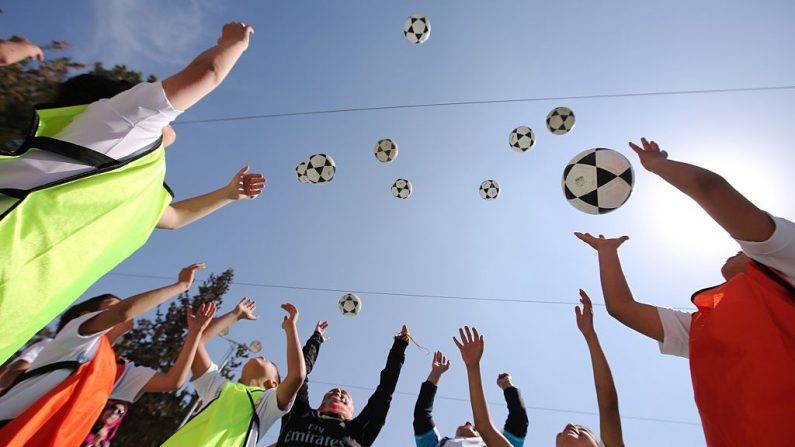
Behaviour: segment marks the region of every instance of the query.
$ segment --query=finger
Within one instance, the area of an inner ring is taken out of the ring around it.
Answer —
[[[576,318],[578,321],[582,318],[582,314],[581,310],[579,306],[576,306],[575,309]]]
[[[481,338],[476,328],[474,326],[472,329],[474,337],[476,340]]]
[[[467,341],[470,343],[471,343],[475,340],[473,340],[471,330],[469,326],[465,326],[465,329],[467,337]]]
[[[641,142],[645,151],[649,151],[651,148],[646,138],[645,137],[641,137]]]
[[[252,26],[248,26],[246,29],[246,32],[249,34],[254,34],[255,32],[254,28]]]
[[[452,337],[452,338],[454,342],[458,348],[459,350],[463,349],[463,345],[455,338],[457,337]]]
[[[195,263],[186,268],[188,268],[192,270],[203,269],[205,268],[205,263]]]
[[[651,141],[651,146],[654,150],[659,152],[660,150],[659,146],[658,145],[655,141]]]
[[[459,332],[459,336],[462,342],[462,343],[466,344],[467,342],[467,340],[465,336],[463,328],[459,328],[458,330]]]
[[[641,148],[632,142],[629,142],[629,145],[631,149],[639,155],[643,152]]]
[[[629,237],[625,235],[623,237],[622,235],[619,239],[622,243],[630,239],[629,238]]]
[[[247,165],[245,166],[237,172],[236,176],[239,178],[246,174],[249,170],[251,168]]]

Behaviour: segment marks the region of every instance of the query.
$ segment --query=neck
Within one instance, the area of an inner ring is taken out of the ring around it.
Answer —
[[[265,384],[266,380],[263,378],[253,378],[241,377],[239,381],[238,382],[244,385],[254,387],[266,388]]]

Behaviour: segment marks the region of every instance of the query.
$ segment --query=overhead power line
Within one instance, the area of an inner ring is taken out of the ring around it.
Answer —
[[[407,109],[493,104],[551,101],[567,101],[597,99],[666,96],[704,94],[715,94],[791,90],[795,89],[795,85],[783,86],[746,87],[717,89],[705,89],[647,92],[636,92],[566,96],[484,100],[410,104],[318,110],[249,115],[180,121],[173,124],[181,125],[263,119],[301,116],[373,111]]]

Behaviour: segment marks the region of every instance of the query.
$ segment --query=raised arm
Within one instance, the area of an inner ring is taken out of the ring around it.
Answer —
[[[322,343],[329,340],[324,334],[328,326],[328,321],[319,321],[316,326],[312,336],[307,341],[302,350],[305,366],[305,370],[307,376],[311,373]],[[311,409],[309,401],[308,388],[308,377],[303,382],[296,394],[295,400],[290,413],[282,419],[282,425],[283,427],[292,415],[303,414]]]
[[[453,336],[453,341],[459,349],[467,370],[470,393],[470,399],[475,425],[487,447],[512,447],[508,441],[496,428],[491,420],[483,387],[479,362],[482,356],[484,348],[484,339],[473,326],[471,332],[469,326],[464,328],[459,328],[460,342]]]
[[[176,202],[168,206],[158,221],[157,228],[162,229],[179,229],[204,217],[233,202],[246,199],[253,199],[259,196],[264,188],[266,180],[261,173],[248,174],[249,167],[245,166],[236,173],[227,185],[206,194]]]
[[[25,59],[35,59],[39,61],[44,61],[44,55],[42,49],[24,37],[15,35],[7,40],[0,40],[0,66],[10,65]]]
[[[254,34],[254,30],[251,26],[247,26],[242,22],[232,22],[224,25],[216,45],[208,49],[195,58],[185,69],[163,81],[163,87],[169,101],[175,109],[184,111],[191,107],[221,84],[242,54],[248,47],[250,34]]]
[[[597,238],[588,233],[575,233],[576,237],[588,244],[597,251],[599,263],[601,284],[608,313],[625,325],[659,342],[663,342],[664,334],[657,307],[635,301],[624,275],[618,254],[618,247],[629,239],[626,235],[619,238],[607,239],[602,235]]]
[[[436,351],[432,360],[432,367],[427,379],[422,385],[415,406],[413,424],[415,439],[418,447],[434,446],[438,446],[439,442],[438,435],[434,431],[436,426],[432,416],[433,406],[434,401],[439,379],[450,367],[450,362],[440,351]]]
[[[143,392],[167,392],[179,389],[184,384],[193,361],[198,347],[201,343],[201,339],[202,333],[212,319],[216,311],[216,306],[212,303],[205,303],[200,305],[197,313],[195,315],[189,308],[187,315],[188,332],[181,351],[174,365],[165,373],[161,372],[155,374],[147,383],[143,388]]]
[[[306,368],[298,334],[296,324],[299,314],[298,309],[293,305],[288,303],[281,306],[289,315],[285,316],[281,327],[286,331],[287,345],[287,355],[288,371],[287,375],[277,388],[277,402],[280,409],[285,410],[295,398],[299,389],[303,384],[306,378]]]
[[[605,447],[624,447],[617,393],[609,365],[600,344],[593,325],[593,308],[589,297],[584,291],[580,290],[581,302],[583,306],[582,311],[579,307],[575,307],[577,326],[582,333],[588,346],[591,359],[600,417],[600,435]]]
[[[511,376],[507,373],[501,373],[497,379],[497,384],[503,391],[504,396],[508,409],[508,415],[502,432],[514,447],[519,447],[524,445],[524,440],[527,434],[529,425],[529,420],[524,402],[518,389],[513,385]]]
[[[190,289],[195,277],[195,271],[204,268],[204,263],[196,263],[182,269],[179,274],[177,282],[171,285],[149,291],[123,300],[113,305],[82,324],[79,329],[79,335],[94,334],[113,327],[118,324],[132,319],[154,308],[173,297]]]
[[[394,338],[393,346],[390,350],[385,367],[380,374],[380,382],[376,389],[359,415],[351,421],[351,427],[360,433],[360,443],[364,446],[370,446],[375,440],[384,424],[391,404],[392,394],[394,393],[405,358],[405,350],[410,339],[410,334],[407,327],[403,324],[400,334]]]
[[[721,176],[704,168],[681,162],[669,160],[667,152],[661,151],[657,143],[642,138],[640,146],[629,142],[630,147],[636,152],[644,169],[656,174],[694,200],[725,230],[735,239],[747,241],[765,241],[775,232],[775,224],[769,215],[761,210],[736,190]]]
[[[256,309],[256,304],[254,301],[244,297],[236,306],[233,310],[211,321],[206,328],[202,332],[196,354],[191,366],[192,377],[195,379],[203,375],[209,369],[212,364],[212,360],[206,350],[206,343],[238,321],[242,319],[253,320],[257,320],[260,316],[253,314]]]

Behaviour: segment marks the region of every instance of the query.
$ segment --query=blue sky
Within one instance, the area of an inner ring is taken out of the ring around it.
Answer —
[[[241,165],[249,164],[269,177],[267,192],[256,201],[238,204],[177,232],[155,232],[148,244],[116,269],[119,273],[174,276],[183,265],[203,260],[213,272],[233,267],[239,282],[362,291],[548,301],[562,304],[473,301],[360,293],[365,309],[357,318],[344,318],[335,310],[340,293],[235,285],[226,300],[230,306],[242,295],[258,299],[261,321],[240,323],[230,334],[238,340],[262,339],[265,354],[285,364],[279,303],[291,301],[301,308],[300,332],[305,339],[318,319],[329,319],[332,340],[323,347],[310,391],[314,405],[330,384],[356,385],[350,389],[360,409],[377,382],[392,336],[405,322],[421,345],[443,351],[454,361],[439,389],[434,415],[441,431],[448,434],[470,414],[465,370],[451,339],[460,325],[475,324],[487,338],[482,366],[494,421],[501,427],[506,413],[495,379],[500,371],[511,372],[530,409],[531,425],[527,445],[548,445],[569,420],[599,428],[588,352],[574,321],[573,304],[581,287],[602,303],[595,252],[572,236],[574,230],[632,237],[620,250],[626,273],[637,299],[660,305],[688,308],[691,291],[720,282],[719,266],[738,248],[695,204],[641,168],[625,143],[648,135],[675,158],[714,169],[765,210],[792,219],[795,215],[789,180],[795,161],[788,133],[794,117],[795,90],[529,102],[357,112],[198,124],[178,124],[197,119],[405,104],[794,85],[795,7],[788,1],[585,2],[361,1],[318,2],[100,1],[17,3],[2,5],[2,34],[22,34],[39,43],[65,39],[74,45],[67,53],[84,62],[121,63],[165,79],[214,42],[224,22],[242,19],[256,28],[250,47],[223,86],[177,121],[178,141],[168,152],[168,181],[181,199],[222,186]],[[620,325],[597,306],[596,325],[617,383],[627,446],[703,446],[686,360],[662,356],[653,342]],[[592,147],[610,147],[623,153],[635,164],[636,188],[625,207],[604,217],[581,214],[566,203],[560,189],[561,170],[574,154]],[[411,421],[415,395],[430,369],[431,356],[410,347],[386,426],[376,446],[412,445]],[[300,185],[292,172],[297,163],[317,151],[331,154],[337,162],[337,177],[328,185]],[[124,296],[163,285],[166,281],[110,275],[93,286],[86,296],[108,291]],[[577,114],[577,128],[566,136],[555,136],[543,129],[547,111],[563,104]],[[434,29],[427,43],[414,47],[401,36],[403,20],[416,13],[428,16]],[[508,133],[520,124],[534,128],[537,146],[521,155],[507,146]],[[374,142],[390,137],[401,146],[397,161],[380,165],[371,154]],[[393,200],[388,187],[399,176],[411,180],[416,190],[408,201]],[[495,178],[503,189],[498,201],[485,202],[476,195],[479,183]],[[216,359],[223,357],[223,343],[211,346]]]

